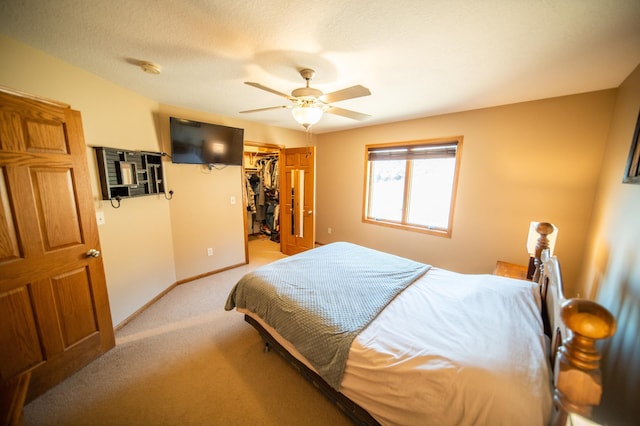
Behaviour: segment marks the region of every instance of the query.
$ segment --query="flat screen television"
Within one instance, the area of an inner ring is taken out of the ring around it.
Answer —
[[[244,129],[171,117],[170,118],[170,126],[172,157],[172,163],[193,164],[209,164],[242,165],[243,155],[243,145]]]

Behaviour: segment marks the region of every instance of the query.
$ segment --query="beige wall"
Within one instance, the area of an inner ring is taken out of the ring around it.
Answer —
[[[74,109],[81,112],[86,145],[91,146],[105,146],[136,150],[158,151],[158,137],[153,115],[158,108],[158,103],[113,84],[94,75],[8,38],[0,35],[0,50],[3,58],[0,70],[0,84],[18,90],[67,103]],[[94,151],[89,147],[87,151],[96,210],[105,213],[105,225],[98,226],[113,320],[117,324],[139,309],[175,282],[175,273],[170,225],[169,202],[162,197],[154,196],[123,200],[120,209],[113,209],[108,202],[101,200]]]
[[[174,244],[174,251],[177,279],[180,280],[231,266],[245,263],[245,223],[246,211],[243,201],[242,185],[243,181],[241,166],[229,166],[225,168],[209,170],[206,166],[167,163],[168,188],[174,190],[174,197],[171,203],[171,226]],[[161,136],[163,151],[170,152],[168,117],[172,116],[244,128],[246,141],[290,147],[304,146],[309,141],[306,132],[276,128],[161,104],[160,110]],[[207,248],[212,248],[214,256],[207,256]],[[235,198],[237,204],[231,204],[231,197]]]
[[[576,288],[575,283],[579,270],[616,92],[609,90],[433,117],[336,133],[320,135],[318,140],[317,239],[324,243],[341,240],[347,240],[432,264],[436,266],[468,273],[491,273],[497,260],[525,264],[529,260],[525,245],[530,221],[549,221],[557,225],[559,230],[556,252],[562,261],[565,278],[571,290]],[[452,239],[362,223],[364,172],[364,145],[370,143],[437,138],[458,135],[464,136]]]
[[[585,259],[580,282],[583,288],[582,292],[596,299],[610,310],[618,320],[618,330],[615,336],[603,345],[604,356],[602,366],[604,381],[603,404],[595,410],[595,417],[602,423],[615,425],[636,424],[640,416],[640,406],[637,401],[640,387],[640,185],[623,184],[622,180],[640,107],[640,65],[619,88],[600,179]]]
[[[125,199],[117,210],[101,198],[94,151],[87,148],[96,211],[104,212],[106,224],[98,227],[114,326],[122,322],[179,280],[245,262],[241,178],[240,166],[204,173],[200,166],[174,165],[165,160],[167,187],[175,191],[175,198],[169,202],[163,195]],[[267,142],[287,146],[301,146],[309,142],[306,133],[280,129],[203,113],[197,113],[163,105],[105,80],[21,43],[0,35],[2,62],[0,69],[0,85],[66,103],[82,114],[85,139],[88,146],[105,146],[134,150],[169,151],[167,113],[245,128],[245,138],[257,142]],[[207,247],[214,248],[214,256],[206,256]],[[230,196],[236,196],[236,205],[230,205]]]

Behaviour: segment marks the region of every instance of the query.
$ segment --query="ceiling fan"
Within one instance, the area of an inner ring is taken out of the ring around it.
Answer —
[[[249,113],[279,109],[292,109],[292,113],[297,122],[307,129],[320,120],[324,112],[341,116],[360,121],[367,119],[369,115],[333,106],[332,103],[369,95],[372,93],[368,89],[360,85],[353,86],[326,94],[317,89],[309,87],[309,83],[315,75],[315,71],[311,69],[306,68],[299,71],[301,76],[306,82],[306,86],[292,91],[291,96],[254,82],[245,82],[245,84],[258,88],[288,99],[293,103],[290,105],[285,105],[241,111],[240,113]]]

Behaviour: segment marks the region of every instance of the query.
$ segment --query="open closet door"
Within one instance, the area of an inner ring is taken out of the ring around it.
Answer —
[[[284,254],[291,255],[311,249],[315,244],[315,147],[283,149],[280,156],[281,196],[280,202],[281,206],[281,236],[282,250]]]

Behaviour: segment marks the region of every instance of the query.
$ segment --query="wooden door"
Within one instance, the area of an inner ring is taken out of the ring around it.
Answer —
[[[33,399],[114,346],[115,342],[102,260],[99,256],[100,249],[80,114],[66,105],[0,91],[0,384],[3,389],[31,374],[27,400]]]
[[[281,152],[279,165],[281,178],[280,212],[281,216],[280,234],[283,254],[292,255],[313,248],[315,244],[315,147],[285,149]]]

